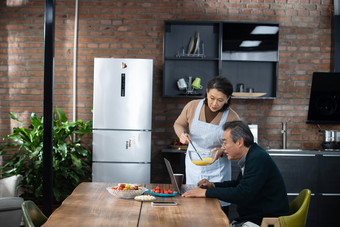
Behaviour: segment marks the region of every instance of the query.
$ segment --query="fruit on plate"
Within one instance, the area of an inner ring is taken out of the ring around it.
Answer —
[[[173,190],[169,189],[163,189],[158,186],[155,188],[151,189],[151,192],[161,194],[173,194]]]
[[[113,190],[140,190],[139,186],[141,185],[132,184],[122,183],[121,183],[116,187],[112,187]]]

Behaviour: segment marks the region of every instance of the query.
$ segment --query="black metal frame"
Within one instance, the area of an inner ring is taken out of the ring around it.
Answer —
[[[53,166],[52,162],[53,160],[53,97],[54,65],[54,42],[55,20],[55,0],[45,0],[45,19],[44,42],[45,46],[44,53],[44,108],[43,112],[44,120],[44,126],[43,149],[43,212],[47,217],[52,213],[53,191],[53,180],[52,176]]]

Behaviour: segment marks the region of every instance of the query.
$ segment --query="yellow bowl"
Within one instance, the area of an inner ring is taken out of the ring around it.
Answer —
[[[210,151],[195,151],[189,150],[189,156],[192,163],[199,166],[203,166],[210,165],[212,163],[215,153],[211,153]]]

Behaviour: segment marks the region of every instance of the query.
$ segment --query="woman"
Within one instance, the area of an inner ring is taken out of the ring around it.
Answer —
[[[220,76],[213,78],[208,82],[205,97],[204,99],[190,101],[184,108],[174,124],[174,129],[182,144],[188,144],[188,150],[194,150],[189,140],[190,138],[196,149],[202,151],[209,151],[215,148],[220,148],[222,145],[223,124],[227,121],[234,121],[240,119],[237,113],[229,107],[233,90],[232,85],[227,78]],[[231,164],[227,157],[220,158],[212,164],[207,166],[197,166],[191,162],[188,152],[187,152],[185,160],[186,172],[186,184],[196,184],[201,180],[205,178],[212,182],[217,182],[226,181],[231,179]],[[230,204],[222,203],[222,207]]]

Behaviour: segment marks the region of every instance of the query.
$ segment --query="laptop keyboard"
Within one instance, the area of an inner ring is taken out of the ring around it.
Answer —
[[[180,191],[181,189],[181,194],[185,193],[185,192],[190,190],[198,186],[195,184],[184,184],[186,185],[182,185]]]

